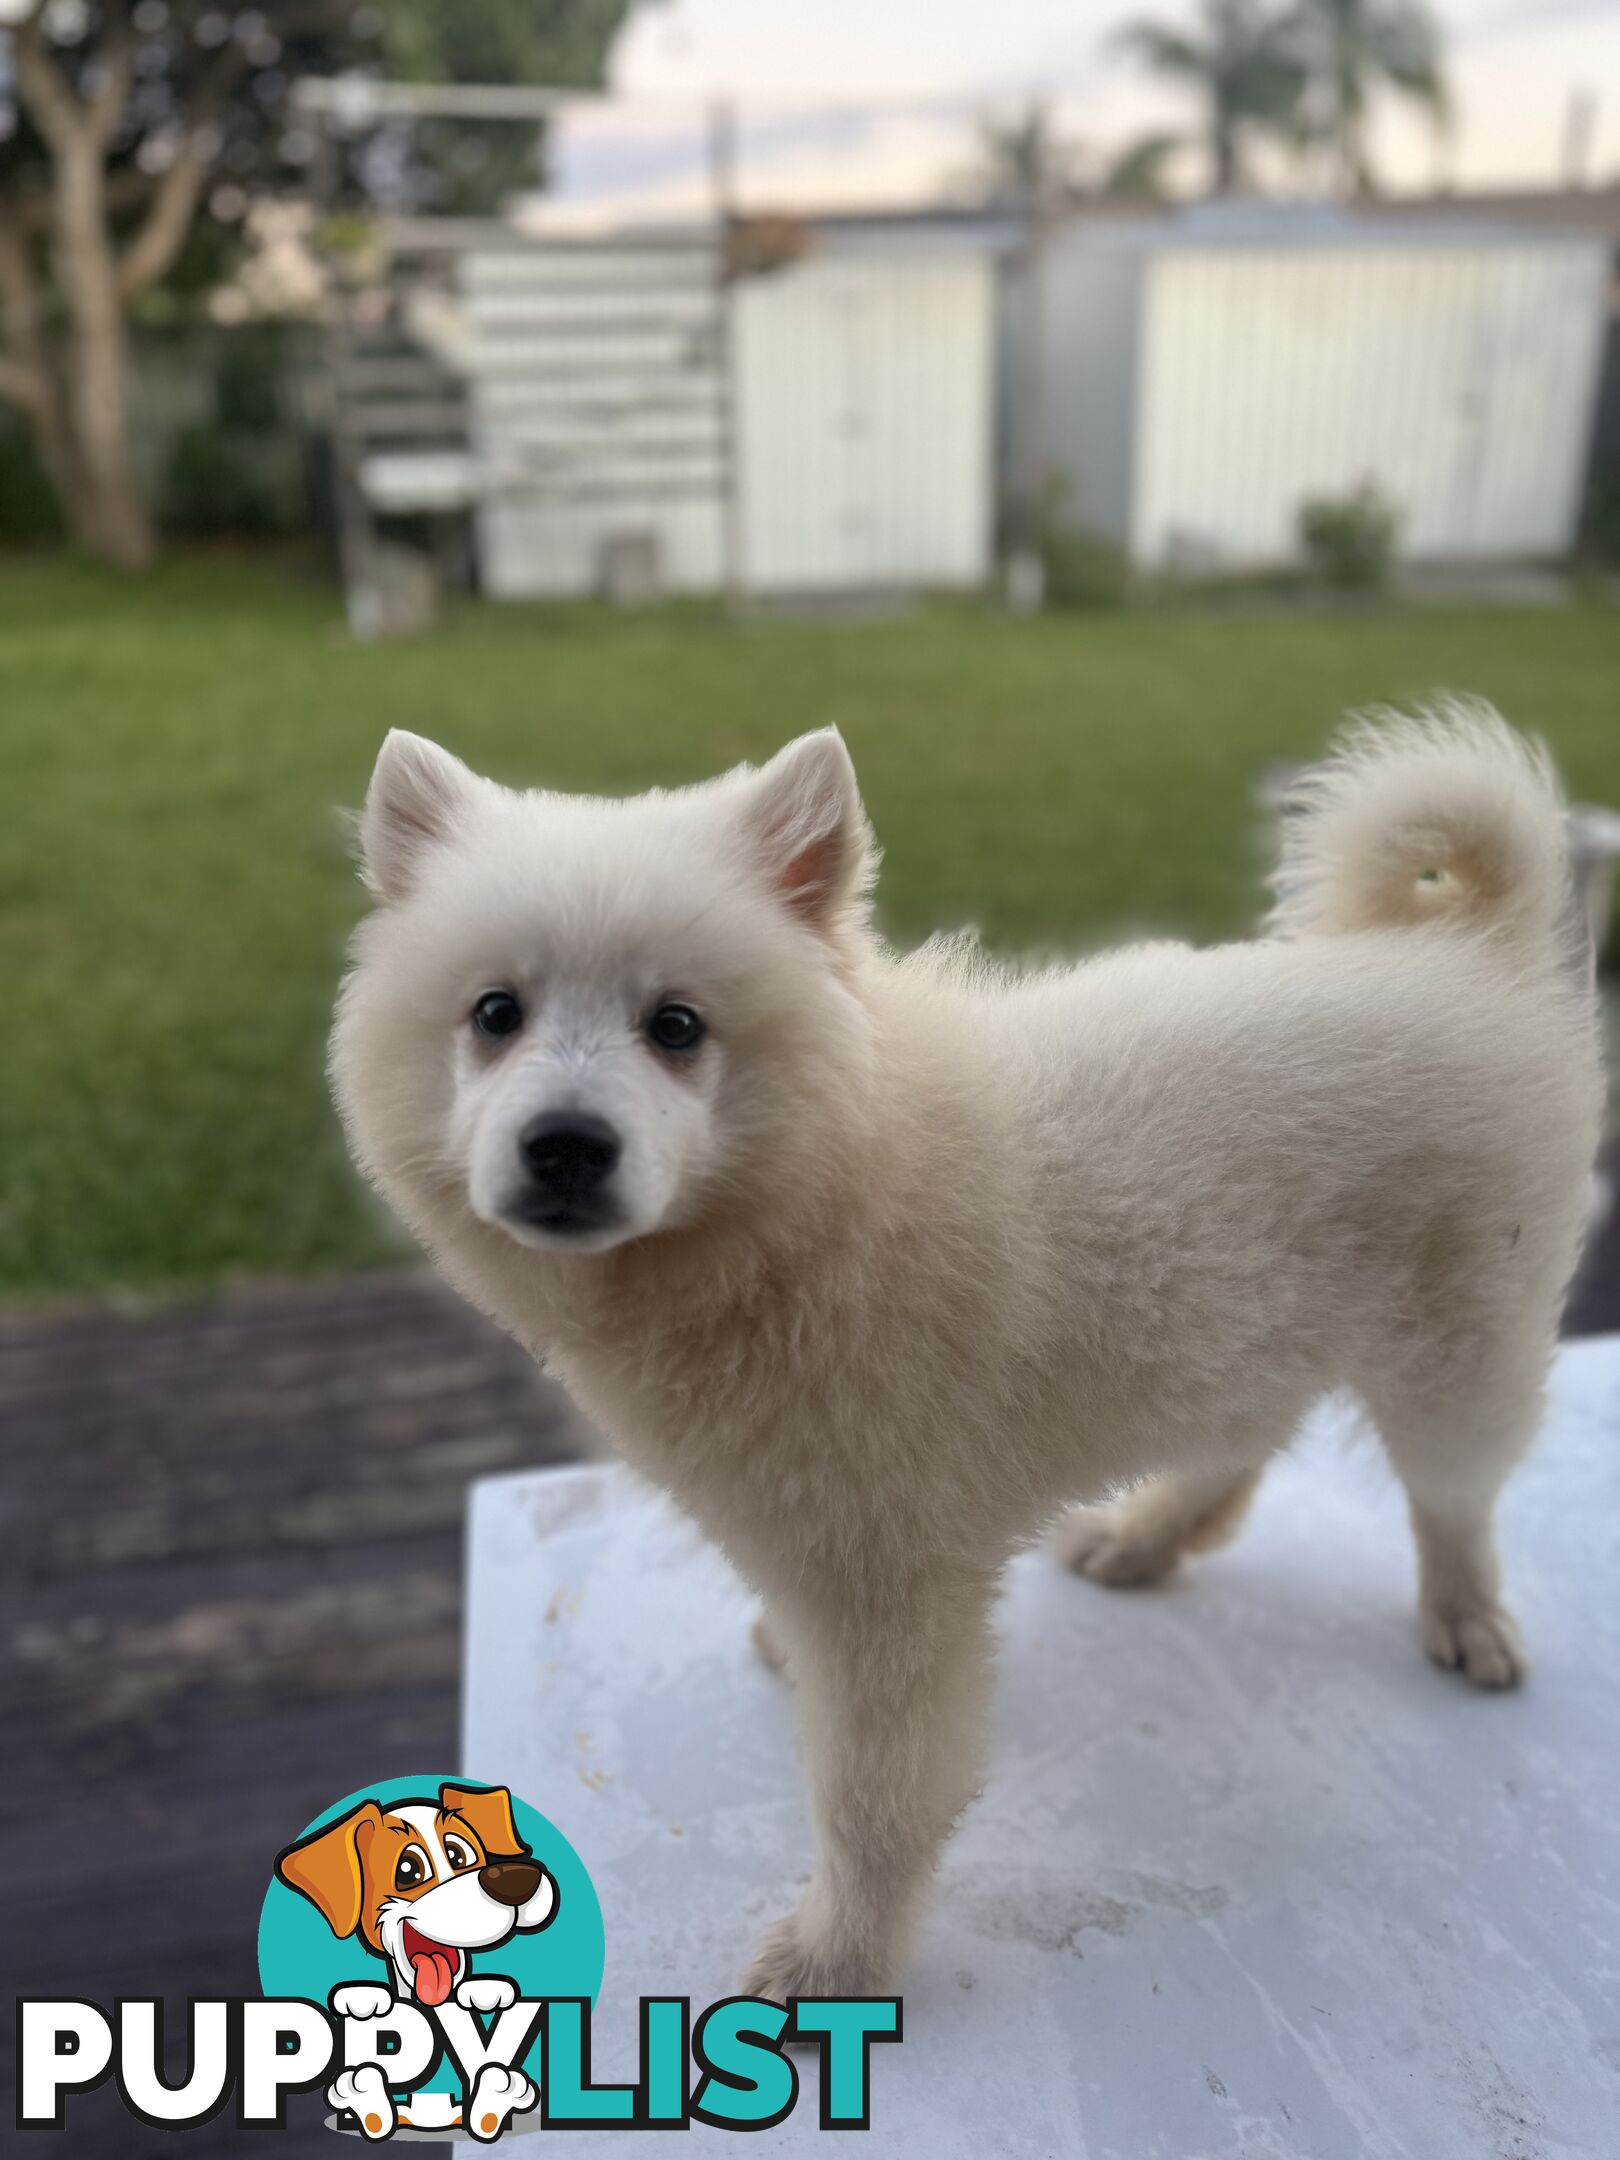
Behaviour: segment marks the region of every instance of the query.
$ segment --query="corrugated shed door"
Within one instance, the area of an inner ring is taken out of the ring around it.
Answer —
[[[1201,250],[1157,257],[1147,278],[1131,542],[1137,560],[1198,571],[1280,564],[1297,554],[1299,506],[1310,496],[1341,496],[1370,478],[1400,509],[1402,553],[1421,558],[1507,557],[1559,553],[1573,542],[1578,475],[1589,433],[1601,307],[1592,250],[1570,245],[1516,248],[1457,246]]]
[[[1468,551],[1482,555],[1554,556],[1569,548],[1577,532],[1596,397],[1606,310],[1607,264],[1600,246],[1587,251],[1565,247],[1528,249],[1501,255],[1482,301],[1477,329],[1479,426],[1469,490]]]
[[[968,586],[986,579],[991,562],[992,292],[989,266],[978,260],[883,260],[808,261],[743,283],[736,293],[735,364],[743,584],[759,591],[853,591],[915,586]]]

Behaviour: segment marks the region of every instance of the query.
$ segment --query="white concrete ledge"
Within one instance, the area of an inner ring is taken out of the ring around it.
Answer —
[[[1109,1593],[1064,1575],[1039,1553],[1014,1564],[1003,1605],[999,1710],[990,1784],[951,1844],[906,1994],[906,2041],[874,2053],[871,2151],[949,2160],[1049,2154],[1068,2160],[1605,2160],[1620,2139],[1620,1337],[1568,1347],[1558,1365],[1547,1432],[1502,1505],[1507,1584],[1535,1663],[1529,1687],[1511,1698],[1484,1697],[1424,1663],[1414,1636],[1412,1562],[1401,1497],[1373,1449],[1340,1446],[1344,1420],[1326,1413],[1269,1482],[1240,1542],[1157,1593]],[[623,1471],[591,1469],[492,1480],[475,1487],[470,1524],[464,1770],[511,1786],[558,1820],[591,1869],[605,1908],[609,1962],[596,2022],[595,2076],[634,2075],[636,2000],[643,1993],[689,1993],[699,2006],[733,1991],[756,1934],[790,1903],[810,1851],[788,1696],[748,1647],[749,1601],[718,1557]],[[826,2147],[808,2092],[785,2124],[747,2140],[751,2155]],[[577,2136],[568,2150],[640,2152],[645,2136]],[[736,2138],[695,2128],[682,2152],[737,2151]]]

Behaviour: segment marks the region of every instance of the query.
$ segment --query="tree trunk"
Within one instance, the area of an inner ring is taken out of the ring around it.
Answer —
[[[104,170],[97,145],[76,143],[59,161],[56,206],[57,267],[72,319],[66,396],[72,437],[63,507],[74,538],[121,568],[143,568],[156,553],[155,536],[131,472],[126,397],[127,337],[119,289],[117,263],[108,237],[104,198]]]
[[[65,519],[72,469],[70,427],[62,393],[62,374],[51,345],[41,289],[26,234],[0,218],[0,386],[25,419],[46,478]]]
[[[2,367],[9,393],[27,411],[41,458],[73,538],[119,566],[133,568],[149,563],[155,551],[153,532],[131,477],[125,394],[127,349],[119,266],[108,222],[106,157],[134,78],[135,39],[123,29],[111,40],[99,82],[87,98],[74,94],[50,53],[41,11],[25,12],[12,40],[12,61],[19,98],[49,149],[52,171],[50,238],[54,257],[52,306],[46,307],[26,228],[0,229],[0,289],[7,351]]]
[[[34,448],[68,533],[76,543],[90,548],[95,543],[82,527],[78,511],[82,493],[70,419],[60,380],[53,377],[47,384],[45,396],[27,413]]]
[[[135,484],[130,464],[125,389],[125,341],[121,319],[79,324],[75,373],[76,451],[69,474],[68,518],[76,539],[121,568],[136,569],[150,565],[157,551],[154,529]]]

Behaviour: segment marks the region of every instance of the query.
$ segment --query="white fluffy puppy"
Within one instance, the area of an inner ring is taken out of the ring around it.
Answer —
[[[1571,929],[1558,792],[1548,765],[1485,708],[1354,731],[1291,818],[1271,935],[1213,951],[1154,944],[1034,976],[1004,973],[950,945],[896,957],[868,926],[874,852],[845,747],[830,730],[706,786],[612,802],[507,791],[411,735],[387,738],[363,815],[364,869],[378,905],[358,934],[333,1037],[334,1084],[357,1159],[459,1288],[546,1362],[635,1466],[673,1493],[765,1596],[771,1639],[792,1664],[819,1846],[807,1895],[762,1945],[745,1985],[766,1996],[863,1993],[893,1984],[937,1849],[977,1783],[989,1677],[988,1612],[1003,1562],[1070,1503],[1129,1492],[1063,1529],[1072,1562],[1105,1580],[1147,1579],[1232,1529],[1262,1469],[1322,1391],[1345,1386],[1364,1399],[1410,1496],[1429,1654],[1487,1687],[1519,1678],[1523,1650],[1500,1596],[1491,1522],[1496,1491],[1533,1435],[1598,1128],[1601,1081],[1589,979]]]

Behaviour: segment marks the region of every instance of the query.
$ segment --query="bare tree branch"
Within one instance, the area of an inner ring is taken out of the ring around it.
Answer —
[[[0,397],[34,414],[43,413],[50,394],[50,379],[46,365],[39,287],[25,239],[10,223],[0,222],[0,326],[5,350],[0,351]]]
[[[97,145],[105,149],[115,134],[133,85],[138,40],[126,11],[110,41],[107,54],[102,63],[102,77],[86,108],[88,125]]]
[[[185,116],[185,139],[179,152],[158,183],[145,219],[124,250],[119,267],[119,292],[127,301],[167,274],[183,249],[210,167],[199,153],[198,142],[252,63],[240,44],[233,41],[222,47],[191,97]],[[346,12],[342,0],[313,0],[310,6],[282,11],[272,18],[277,33],[284,36],[335,26]]]
[[[21,102],[51,150],[59,153],[67,150],[84,135],[85,113],[48,49],[43,30],[43,8],[39,8],[14,31],[13,45],[17,86]]]
[[[16,233],[32,240],[50,232],[56,217],[53,193],[47,186],[18,187],[6,204],[5,217]],[[150,201],[157,184],[155,177],[132,165],[121,165],[107,173],[104,196],[109,214],[119,217],[140,207]]]
[[[241,45],[231,42],[221,49],[192,97],[185,116],[185,137],[178,153],[158,183],[145,219],[126,247],[119,261],[119,292],[124,299],[132,298],[168,272],[184,246],[209,170],[199,148],[205,132],[250,64]]]
[[[126,12],[108,41],[105,57],[100,61],[100,79],[89,100],[80,100],[52,54],[44,32],[44,6],[40,6],[13,30],[16,81],[21,101],[50,148],[59,155],[73,143],[86,140],[103,151],[115,133],[132,88],[138,39]]]
[[[133,298],[165,275],[178,259],[191,227],[209,168],[189,143],[167,170],[143,222],[118,260],[118,290],[123,300]]]
[[[0,327],[5,333],[5,344],[12,350],[33,358],[42,328],[38,284],[24,235],[9,220],[0,220]]]
[[[0,354],[0,399],[30,414],[38,412],[44,405],[48,392],[47,379],[40,373]]]

